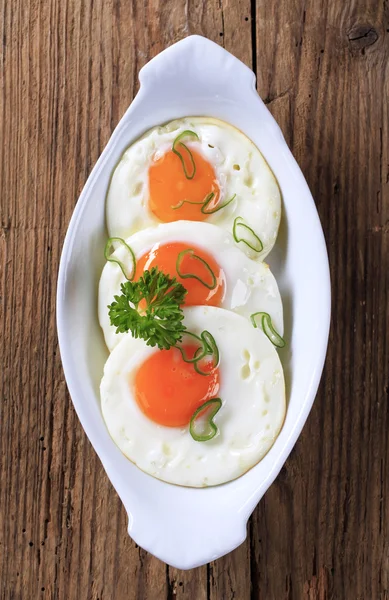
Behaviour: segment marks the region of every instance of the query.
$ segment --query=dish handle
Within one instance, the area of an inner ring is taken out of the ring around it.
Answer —
[[[230,552],[243,543],[247,535],[247,521],[229,506],[221,507],[216,511],[197,506],[192,503],[180,506],[175,502],[169,506],[164,506],[164,501],[156,506],[150,506],[147,502],[140,506],[133,512],[128,511],[128,532],[131,538],[144,549],[173,567],[186,570],[206,564]]]
[[[181,92],[186,96],[190,93],[199,96],[199,80],[206,89],[208,94],[213,93],[216,99],[220,94],[220,89],[224,90],[228,87],[228,97],[241,97],[241,90],[248,87],[254,91],[256,80],[254,73],[243,63],[219,45],[204,37],[197,35],[192,35],[167,48],[144,66],[139,73],[139,80],[143,88],[159,85],[158,90],[163,95],[173,93],[175,97],[180,96]],[[224,92],[221,100],[226,101]],[[203,69],[206,63],[207,68]]]
[[[123,503],[128,516],[128,533],[135,543],[169,565],[181,569],[190,569],[207,563],[233,550],[245,540],[247,523],[253,507],[247,503],[250,494],[246,485],[236,486],[236,482],[207,488],[188,488],[165,483],[148,475],[129,463],[125,457],[118,454],[115,464],[105,460],[103,465]]]

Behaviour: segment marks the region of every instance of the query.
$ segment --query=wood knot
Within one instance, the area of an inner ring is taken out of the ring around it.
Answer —
[[[1,231],[4,236],[8,233],[11,227],[11,219],[8,217],[7,219],[1,222]]]
[[[365,48],[371,46],[377,42],[379,36],[375,28],[369,25],[357,24],[349,31],[347,35],[350,46],[352,50],[357,52],[361,50],[364,55]]]

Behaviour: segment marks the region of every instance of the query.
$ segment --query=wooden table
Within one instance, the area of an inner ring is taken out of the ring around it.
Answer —
[[[389,142],[389,0],[186,0],[2,0],[2,34],[0,128],[1,150],[0,310],[1,348],[0,592],[2,600],[52,598],[68,600],[160,600],[178,598],[198,600],[273,600],[295,599],[384,600],[389,596]],[[79,423],[66,390],[57,343],[55,323],[56,278],[64,235],[79,193],[111,133],[138,89],[137,71],[163,48],[191,33],[200,33],[223,45],[258,73],[258,90],[278,122],[311,187],[325,231],[330,258],[333,293],[333,315],[328,357],[318,397],[302,434],[287,463],[251,518],[246,542],[227,557],[186,573],[171,569],[136,546],[126,534],[126,515]]]

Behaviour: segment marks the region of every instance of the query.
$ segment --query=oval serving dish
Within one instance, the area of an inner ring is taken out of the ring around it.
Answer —
[[[244,541],[248,518],[281,469],[301,431],[314,401],[325,360],[330,320],[330,285],[328,259],[323,233],[313,199],[303,176],[285,142],[278,126],[255,90],[255,76],[250,69],[218,45],[200,36],[190,36],[165,50],[148,63],[140,72],[140,91],[116,128],[86,183],[73,214],[64,243],[59,272],[57,296],[57,327],[62,361],[68,388],[81,423],[127,511],[129,520],[128,531],[136,543],[170,565],[183,569],[199,566],[226,554]],[[280,232],[268,261],[278,282],[284,306],[286,348],[280,351],[286,379],[287,413],[281,433],[264,459],[239,479],[214,487],[200,489],[180,487],[162,482],[142,472],[121,453],[109,435],[100,410],[99,386],[108,353],[97,318],[97,287],[104,261],[103,250],[107,237],[105,221],[105,199],[112,172],[125,149],[149,128],[187,115],[215,117],[226,121],[241,130],[257,145],[272,169],[280,185],[283,201]]]

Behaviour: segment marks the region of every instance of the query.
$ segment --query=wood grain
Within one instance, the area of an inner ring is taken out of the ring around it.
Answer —
[[[17,0],[1,2],[0,202],[0,420],[0,600],[47,598],[73,600],[171,600],[175,598],[219,600],[384,600],[389,598],[389,348],[387,332],[389,325],[389,7],[387,0],[238,0],[84,0]],[[137,73],[144,63],[168,45],[192,33],[200,33],[221,44],[258,72],[258,91],[279,122],[313,192],[325,232],[330,257],[333,295],[333,317],[328,356],[319,394],[300,439],[280,475],[252,515],[247,541],[229,556],[189,573],[171,569],[136,546],[126,534],[126,515],[76,417],[64,383],[55,331],[55,289],[61,246],[74,205],[90,171],[138,88]]]

